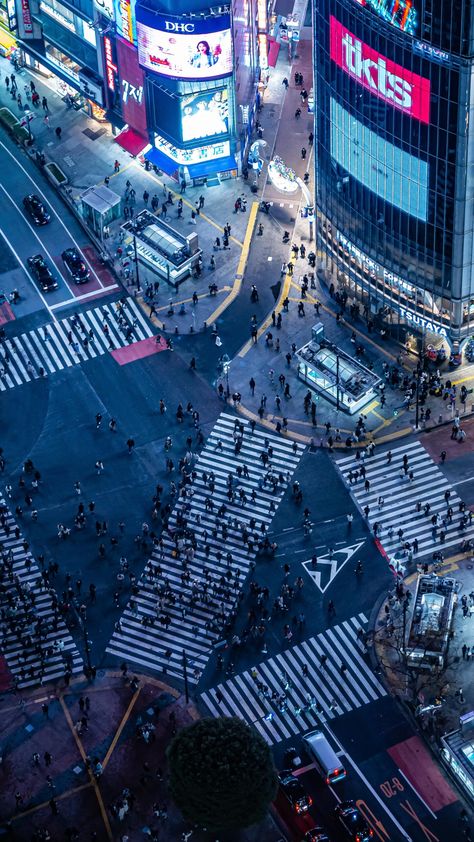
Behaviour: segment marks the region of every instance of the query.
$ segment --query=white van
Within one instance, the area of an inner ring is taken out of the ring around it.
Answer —
[[[317,769],[324,780],[328,784],[336,782],[345,778],[347,774],[345,769],[341,764],[339,759],[323,732],[318,729],[309,733],[303,737],[303,741],[309,754],[314,761]]]

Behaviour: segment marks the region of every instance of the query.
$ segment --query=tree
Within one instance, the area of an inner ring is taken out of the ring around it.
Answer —
[[[246,827],[262,820],[276,791],[277,776],[269,746],[257,732],[238,718],[221,717],[214,719],[203,719],[178,733],[168,748],[170,793],[187,821],[216,832]]]

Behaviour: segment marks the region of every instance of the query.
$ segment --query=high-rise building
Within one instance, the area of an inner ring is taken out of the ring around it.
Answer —
[[[214,5],[211,0],[5,0],[11,8],[9,28],[16,36],[18,57],[31,68],[49,78],[52,86],[62,93],[69,106],[84,107],[89,115],[111,123],[118,135],[115,139],[134,156],[143,151],[150,162],[178,179],[224,178],[236,174],[245,161],[259,99],[259,86],[267,83],[266,16],[266,0],[234,0]]]
[[[474,160],[473,89],[474,53],[474,3],[464,0],[315,0],[314,31],[316,204],[318,215],[318,235],[327,281],[345,287],[350,297],[357,298],[375,327],[389,328],[394,336],[420,349],[447,339],[456,350],[474,328]]]

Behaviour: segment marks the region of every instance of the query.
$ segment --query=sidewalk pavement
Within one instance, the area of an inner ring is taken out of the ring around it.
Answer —
[[[0,755],[3,759],[0,770],[0,836],[5,839],[30,841],[39,828],[49,830],[51,840],[64,839],[68,828],[77,830],[79,842],[93,840],[122,840],[123,833],[130,842],[142,842],[147,827],[158,830],[160,842],[178,842],[183,832],[191,829],[183,821],[167,790],[165,752],[174,730],[192,723],[199,715],[192,704],[187,704],[178,691],[148,676],[139,675],[139,687],[135,691],[120,673],[108,672],[100,675],[92,685],[79,679],[63,690],[40,690],[31,694],[6,694],[0,700]],[[276,842],[281,836],[270,817],[260,825],[232,835],[220,835],[221,842]],[[124,790],[129,790],[135,797],[133,807],[126,812],[121,810]],[[214,842],[215,834],[193,832],[192,842]],[[167,819],[154,816],[154,804],[167,811]]]

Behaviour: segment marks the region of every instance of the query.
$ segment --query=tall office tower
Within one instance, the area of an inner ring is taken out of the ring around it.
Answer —
[[[473,3],[460,0],[315,0],[314,29],[316,204],[318,215],[318,244],[322,251],[322,269],[328,283],[346,287],[349,297],[360,302],[361,313],[378,328],[391,331],[396,338],[420,350],[448,341],[456,351],[474,327],[473,229],[474,125],[471,129],[474,98],[474,62]]]

